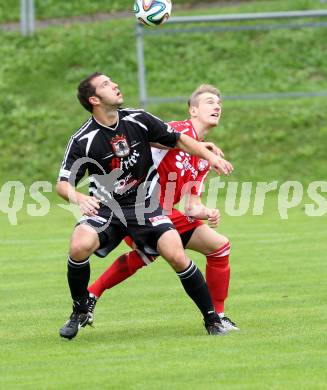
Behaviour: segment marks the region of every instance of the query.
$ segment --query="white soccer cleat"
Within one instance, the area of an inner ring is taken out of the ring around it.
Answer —
[[[233,330],[238,331],[240,330],[236,325],[235,323],[231,321],[231,319],[225,316],[221,317],[220,318],[221,322],[225,329],[229,331]]]

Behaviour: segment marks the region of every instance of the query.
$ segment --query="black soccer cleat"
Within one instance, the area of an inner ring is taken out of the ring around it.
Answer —
[[[213,323],[215,324],[205,325],[207,331],[209,335],[218,336],[222,336],[227,334],[228,332],[224,326],[220,323]]]
[[[97,301],[97,298],[93,296],[90,296],[88,299],[88,319],[87,323],[88,325],[92,325],[94,320],[94,312]]]
[[[220,318],[222,324],[227,331],[232,331],[230,330],[238,331],[240,330],[238,326],[229,318],[225,316]]]
[[[69,340],[75,337],[81,327],[85,327],[88,321],[88,313],[82,313],[75,310],[74,310],[71,315],[69,320],[60,328],[59,333],[61,337],[69,339]]]
[[[209,335],[218,336],[222,336],[227,334],[229,332],[228,331],[224,326],[221,321],[218,315],[215,313],[211,318],[206,320],[204,323],[204,325]]]

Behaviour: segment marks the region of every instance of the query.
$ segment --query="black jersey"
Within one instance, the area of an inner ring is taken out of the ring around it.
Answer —
[[[138,189],[141,184],[147,183],[147,191],[143,199],[149,198],[158,181],[159,177],[152,160],[150,142],[155,142],[170,147],[174,147],[180,136],[174,129],[154,116],[140,109],[118,109],[118,123],[113,127],[107,127],[99,123],[92,117],[70,138],[59,174],[59,181],[68,181],[75,187],[88,170],[89,178],[89,193],[101,199],[104,193],[118,201],[121,206],[135,204]]]

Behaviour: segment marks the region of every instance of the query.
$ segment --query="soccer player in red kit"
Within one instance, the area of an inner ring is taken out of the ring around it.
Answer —
[[[230,278],[230,267],[229,263],[230,245],[229,239],[212,229],[218,226],[220,218],[219,209],[210,209],[201,203],[201,195],[204,181],[210,169],[208,162],[178,149],[164,149],[152,148],[153,160],[160,177],[161,192],[160,203],[172,221],[181,237],[184,247],[198,252],[206,256],[206,280],[214,306],[226,330],[235,330],[239,329],[233,321],[225,315],[224,303],[227,298]],[[170,122],[171,126],[179,132],[200,141],[204,140],[207,133],[218,125],[221,114],[221,99],[219,91],[212,85],[203,84],[192,93],[188,102],[190,119],[181,121]],[[97,300],[105,290],[110,288],[132,275],[140,268],[151,263],[157,257],[146,255],[137,248],[119,257],[88,289],[90,295],[89,304],[89,323],[93,323],[93,313]],[[184,213],[174,208],[173,207],[186,195],[185,209]],[[126,242],[133,247],[131,239],[127,238]],[[209,224],[204,224],[201,220],[207,220]],[[215,152],[222,153],[219,149]]]

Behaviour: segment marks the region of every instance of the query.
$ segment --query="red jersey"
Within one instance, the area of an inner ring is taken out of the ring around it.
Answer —
[[[203,183],[210,169],[209,163],[205,160],[191,155],[179,149],[165,150],[161,150],[156,148],[152,148],[152,155],[154,163],[160,177],[161,193],[160,202],[165,210],[170,210],[174,204],[178,203],[184,194],[192,194],[200,196],[203,188]],[[192,125],[190,120],[176,121],[168,123],[181,134],[185,134],[198,141],[197,134]]]

